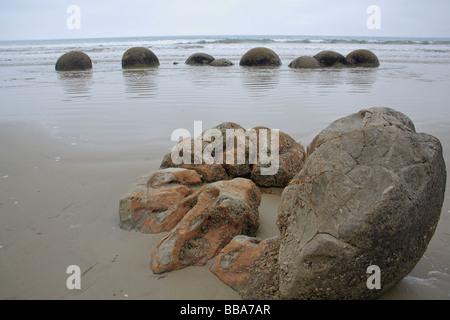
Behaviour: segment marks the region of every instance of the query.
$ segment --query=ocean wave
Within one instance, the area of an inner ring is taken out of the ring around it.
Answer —
[[[251,43],[272,43],[277,42],[273,39],[267,38],[262,39],[254,38],[225,38],[223,39],[213,39],[209,40],[207,39],[203,39],[192,42],[188,42],[189,45],[198,44],[202,45],[209,44],[230,44]]]
[[[197,39],[186,42],[179,42],[178,45],[197,45],[220,44],[237,44],[250,43],[271,44],[275,43],[298,44],[369,44],[392,45],[450,45],[450,39],[408,39],[386,38],[329,38],[325,37],[321,38],[311,37],[300,38],[292,37],[266,37],[262,38],[254,37],[256,38],[248,37],[226,37],[228,38],[201,39]]]

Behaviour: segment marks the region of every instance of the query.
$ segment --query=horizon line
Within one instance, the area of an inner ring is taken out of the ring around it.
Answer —
[[[19,39],[0,39],[0,42],[29,41],[50,41],[73,40],[84,40],[107,39],[139,38],[169,38],[210,37],[326,37],[330,37],[337,38],[335,37],[350,38],[373,38],[396,39],[443,39],[450,40],[450,37],[428,36],[381,36],[359,35],[329,35],[319,34],[315,35],[297,34],[241,34],[198,34],[194,35],[157,35],[115,36],[101,36],[73,38],[49,38]]]

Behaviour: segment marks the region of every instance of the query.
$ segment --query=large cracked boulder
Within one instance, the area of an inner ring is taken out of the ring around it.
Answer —
[[[216,59],[209,64],[210,66],[219,67],[226,67],[233,66],[234,64],[233,62],[227,59],[223,58],[219,59]]]
[[[304,147],[287,134],[282,132],[264,127],[257,127],[247,130],[238,124],[230,122],[225,122],[215,127],[206,130],[196,138],[189,137],[182,140],[174,147],[173,151],[165,156],[161,164],[160,169],[175,167],[195,170],[200,176],[204,182],[212,182],[231,179],[239,177],[252,179],[259,187],[285,187],[295,175],[303,166],[306,153]],[[234,133],[229,135],[228,130]],[[206,156],[210,161],[205,161]]]
[[[155,274],[159,274],[184,268],[188,266],[201,266],[213,258],[237,235],[255,236],[259,225],[259,207],[261,199],[261,193],[254,183],[248,179],[239,178],[229,181],[221,181],[204,186],[198,191],[185,199],[180,205],[190,207],[189,211],[167,236],[162,239],[152,251],[150,268]]]
[[[374,108],[356,113],[336,121],[318,135],[309,146],[305,165],[284,191],[278,213],[277,224],[280,230],[281,240],[279,255],[280,279],[280,299],[364,299],[375,298],[387,291],[410,273],[423,255],[437,227],[443,202],[447,175],[440,142],[435,137],[416,132],[412,121],[403,114],[388,108]],[[367,268],[374,265],[381,269],[381,290],[369,290],[367,284],[368,277]]]

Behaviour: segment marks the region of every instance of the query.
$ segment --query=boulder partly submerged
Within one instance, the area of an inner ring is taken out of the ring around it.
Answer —
[[[158,67],[160,64],[158,57],[149,49],[144,47],[134,47],[129,49],[123,54],[122,61],[122,68],[126,69],[139,68],[151,68]]]
[[[243,299],[252,300],[272,300],[277,298],[279,281],[279,277],[278,254],[280,241],[279,237],[274,237],[269,239],[263,240],[246,236],[236,236],[220,253],[209,270],[225,283],[236,291]]]
[[[185,62],[187,65],[196,66],[204,65],[208,65],[216,59],[212,56],[208,54],[204,53],[195,53],[190,56],[189,56]]]
[[[345,57],[341,54],[337,52],[326,50],[328,51],[324,51],[320,52],[313,57],[318,60],[322,66],[323,67],[343,67],[348,65],[348,63]]]
[[[346,56],[346,59],[350,65],[350,66],[359,67],[372,68],[376,68],[380,66],[380,63],[378,57],[371,51],[363,49],[358,49],[360,50],[355,50],[350,53]]]
[[[233,62],[227,59],[223,58],[221,59],[216,59],[212,61],[209,65],[211,66],[218,67],[224,67],[233,66],[234,64]]]
[[[422,257],[435,231],[439,220],[444,197],[447,174],[439,140],[427,134],[417,133],[411,120],[401,113],[387,108],[375,108],[359,112],[336,121],[318,135],[309,146],[304,169],[300,171],[283,193],[277,220],[281,236],[279,256],[280,278],[280,299],[366,299],[375,298],[387,291],[409,274]],[[370,290],[367,285],[368,278],[367,269],[374,265],[381,269],[381,290]]]
[[[279,57],[274,51],[268,48],[261,47],[257,47],[249,50],[242,56],[240,62],[240,66],[259,67],[277,67],[282,65],[281,59]]]
[[[316,58],[308,56],[302,56],[293,60],[288,66],[288,67],[296,69],[315,69],[320,68],[322,67],[320,63]]]
[[[57,61],[55,66],[55,70],[60,71],[79,71],[88,70],[92,69],[92,62],[90,58],[86,53],[79,51],[71,51],[62,55]]]

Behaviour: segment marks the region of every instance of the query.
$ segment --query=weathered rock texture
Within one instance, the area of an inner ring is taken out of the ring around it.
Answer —
[[[159,67],[160,63],[158,58],[150,49],[142,47],[136,47],[128,49],[123,55],[122,60],[122,68],[126,69],[133,68],[146,68]]]
[[[276,174],[272,175],[262,174],[261,169],[269,167],[270,165],[261,163],[261,159],[258,158],[258,163],[251,168],[251,178],[258,186],[265,187],[283,187],[287,186],[293,177],[303,168],[305,156],[305,151],[303,146],[298,143],[290,136],[280,131],[279,134],[279,162],[278,164],[279,168]],[[259,134],[261,129],[265,129],[269,133],[268,138],[268,145],[267,145],[269,152],[272,152],[271,145],[271,132],[269,128],[263,127],[257,127],[252,129],[258,134],[258,151],[261,147],[260,143]]]
[[[353,51],[346,56],[346,59],[350,65],[351,66],[360,67],[375,68],[380,66],[380,63],[378,57],[372,52],[368,50],[362,49],[358,50]]]
[[[55,68],[58,71],[79,71],[92,69],[92,62],[89,56],[83,52],[77,51],[72,51],[64,54],[58,59]]]
[[[434,233],[440,217],[447,175],[440,142],[430,135],[416,133],[413,123],[403,114],[387,108],[374,108],[357,113],[336,121],[318,135],[309,147],[304,168],[297,175],[283,193],[277,221],[281,236],[279,256],[280,276],[280,299],[362,299],[375,298],[389,289],[410,273],[424,253]],[[375,264],[381,268],[382,290],[369,290],[366,284],[368,277],[367,268]]]
[[[139,231],[143,233],[157,233],[165,231],[170,231],[184,216],[192,207],[183,200],[195,192],[187,186],[196,185],[202,182],[196,171],[174,168],[155,171],[141,176],[133,183],[123,195],[120,200],[119,212],[120,218],[120,225],[122,229]]]
[[[189,211],[170,233],[159,242],[152,252],[150,266],[152,271],[157,274],[163,273],[194,265],[201,266],[214,257],[237,235],[243,234],[254,237],[259,226],[259,207],[261,199],[261,193],[254,183],[247,179],[238,178],[230,181],[223,181],[210,184],[203,187],[180,203],[181,206],[190,207]]]
[[[323,67],[341,67],[349,65],[345,57],[339,53],[332,51],[322,51],[314,56],[314,58],[318,60]]]
[[[258,300],[263,299],[270,300],[277,299],[279,279],[278,255],[280,239],[276,237],[264,240],[253,238],[246,236],[237,236],[219,253],[210,269],[216,276],[240,294],[243,299]]]
[[[279,57],[273,50],[267,48],[260,47],[254,48],[245,53],[241,58],[240,62],[240,66],[248,66],[269,67],[277,67],[282,65],[281,59]]]
[[[207,130],[206,130],[198,137],[194,139],[188,138],[181,141],[174,149],[181,150],[179,155],[185,157],[190,162],[184,161],[180,164],[175,164],[172,157],[172,153],[167,154],[164,158],[161,165],[161,169],[175,167],[190,169],[197,171],[204,182],[212,182],[230,179],[238,177],[249,178],[259,186],[264,187],[286,187],[295,174],[302,169],[304,163],[305,151],[304,147],[287,134],[279,131],[278,170],[273,174],[267,174],[261,170],[275,164],[273,162],[268,164],[263,164],[259,156],[259,150],[261,150],[260,140],[260,132],[263,128],[265,131],[261,132],[262,136],[267,136],[267,150],[271,155],[271,129],[264,127],[258,127],[247,130],[235,123],[226,122]],[[204,156],[206,148],[210,148],[211,144],[210,140],[204,138],[206,132],[214,132],[211,130],[218,130],[222,136],[222,143],[219,148],[224,153],[211,155],[215,160],[213,164],[209,164],[205,163],[204,159],[196,159],[195,146],[195,140],[201,145],[201,155]],[[234,138],[234,148],[228,150],[226,147],[231,145],[230,141],[227,142],[227,129],[240,130],[247,135],[245,148],[238,148],[238,139]],[[245,154],[245,163],[238,162],[238,151],[243,150]],[[251,151],[255,140],[257,144],[256,149],[258,151],[256,159],[250,159],[250,155],[256,153]],[[234,162],[227,161],[227,154],[233,153]],[[256,139],[250,139],[253,133]],[[196,165],[196,161],[201,163]]]
[[[204,53],[193,53],[185,62],[186,64],[194,66],[199,65],[207,65],[214,61],[216,59],[215,58],[208,54]]]
[[[288,67],[298,69],[315,69],[320,68],[322,67],[320,63],[316,58],[308,56],[302,56],[293,60],[288,66]]]

